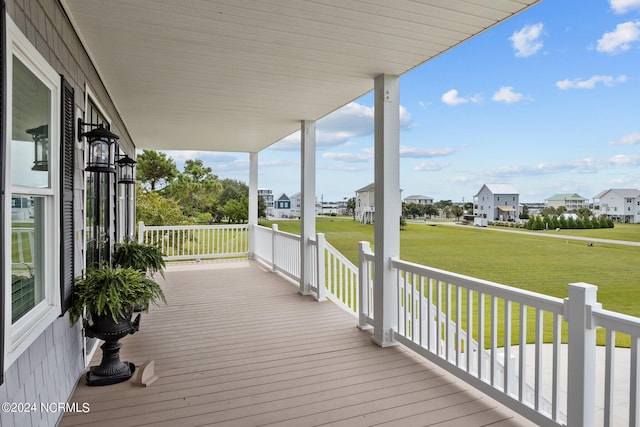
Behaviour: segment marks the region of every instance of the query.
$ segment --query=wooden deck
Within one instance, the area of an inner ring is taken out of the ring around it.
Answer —
[[[275,424],[284,426],[339,425],[352,427],[363,425],[413,426],[438,425],[473,426],[510,426],[531,425],[526,420],[442,370],[400,346],[381,348],[371,342],[369,333],[356,328],[356,319],[328,302],[318,303],[311,297],[299,295],[291,283],[257,263],[244,260],[238,261],[173,266],[168,269],[164,286],[169,305],[152,308],[150,313],[144,314],[139,332],[122,340],[121,358],[139,364],[154,359],[159,380],[148,387],[137,386],[132,381],[105,387],[87,387],[82,377],[71,401],[90,404],[90,411],[85,414],[65,414],[59,426],[202,426],[206,425],[251,426]],[[98,364],[99,353],[92,364]]]

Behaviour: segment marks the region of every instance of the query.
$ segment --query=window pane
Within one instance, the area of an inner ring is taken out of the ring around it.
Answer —
[[[13,324],[37,304],[44,299],[43,261],[44,257],[43,249],[44,247],[45,197],[33,197],[13,194],[12,199],[12,262],[11,273],[12,295],[12,322]]]
[[[51,92],[21,61],[13,57],[13,76],[12,87],[13,91],[12,106],[12,138],[11,153],[12,185],[44,188],[50,186],[49,160],[50,156],[51,108]]]

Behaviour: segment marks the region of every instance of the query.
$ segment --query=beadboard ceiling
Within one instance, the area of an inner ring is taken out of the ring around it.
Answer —
[[[537,0],[61,0],[138,148],[250,152],[258,152],[299,129],[301,120],[316,120],[372,90],[374,77],[383,73],[401,75],[539,1]]]

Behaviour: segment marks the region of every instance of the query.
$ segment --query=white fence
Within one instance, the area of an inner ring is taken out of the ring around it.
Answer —
[[[248,256],[248,224],[235,225],[229,224],[221,225],[175,226],[147,226],[142,222],[138,222],[138,241],[141,243],[156,244],[165,255],[165,260],[185,260],[192,259],[197,260],[218,258]]]

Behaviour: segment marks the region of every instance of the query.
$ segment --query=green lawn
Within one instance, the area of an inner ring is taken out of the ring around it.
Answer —
[[[409,223],[401,232],[401,259],[502,284],[562,298],[568,295],[568,283],[585,282],[598,286],[598,300],[606,309],[640,317],[640,280],[637,274],[637,264],[640,259],[640,247],[598,243],[588,247],[587,242],[557,239],[513,233],[504,233],[472,227],[433,226]],[[317,219],[317,232],[325,233],[327,240],[353,262],[357,264],[358,252],[358,241],[365,240],[373,243],[373,225],[364,225],[354,222],[352,218],[331,217]],[[569,234],[610,239],[640,241],[640,225],[616,224],[615,229],[577,230],[564,230]],[[278,221],[280,230],[299,234],[300,223],[296,221]],[[260,225],[271,226],[265,222]]]

